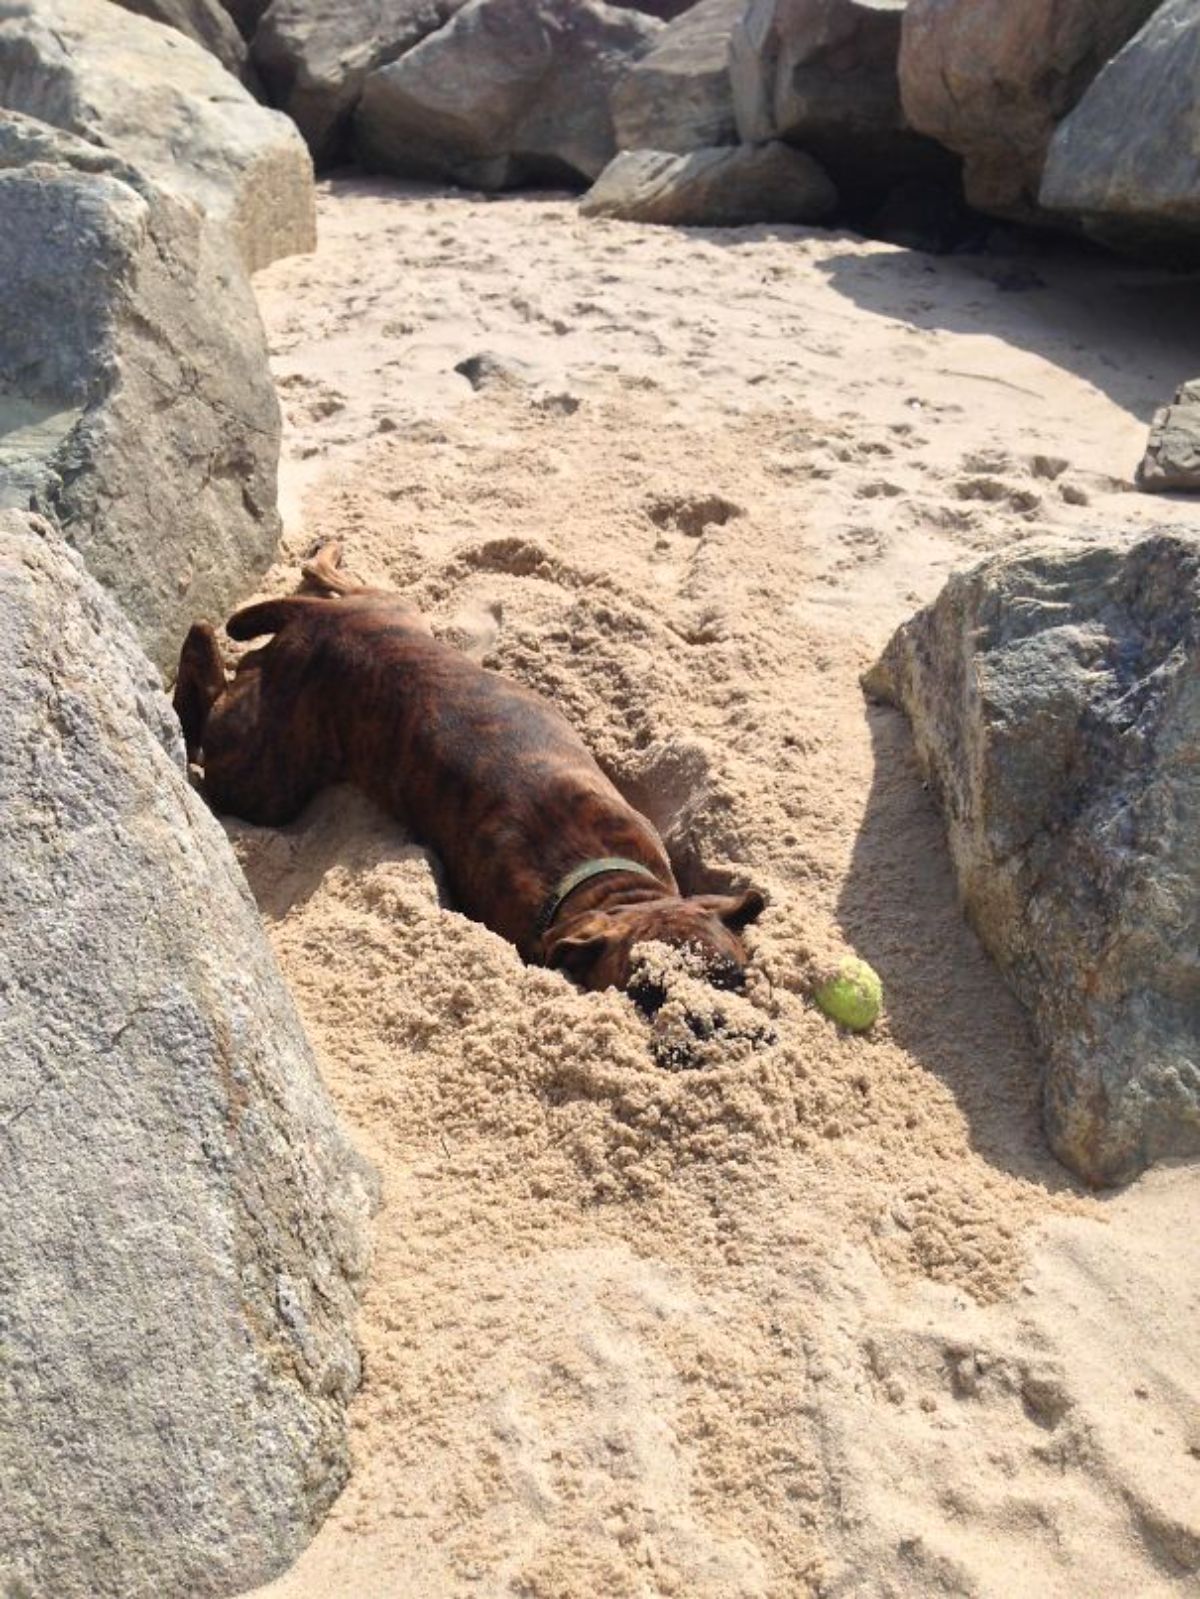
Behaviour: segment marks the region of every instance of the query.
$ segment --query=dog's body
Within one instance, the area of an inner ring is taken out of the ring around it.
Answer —
[[[434,638],[420,614],[401,597],[354,585],[336,570],[337,547],[328,547],[304,570],[315,586],[338,599],[299,595],[253,605],[231,617],[226,631],[239,641],[273,633],[270,643],[247,654],[228,684],[213,629],[203,622],[192,627],[183,649],[174,697],[191,758],[203,751],[205,789],[214,807],[264,825],[291,821],[321,787],[350,780],[438,852],[457,907],[514,943],[527,961],[563,966],[587,987],[626,986],[633,945],[653,939],[693,947],[718,980],[739,983],[746,956],[736,931],[760,914],[762,895],[681,897],[656,828],[624,800],[564,718],[542,699]]]

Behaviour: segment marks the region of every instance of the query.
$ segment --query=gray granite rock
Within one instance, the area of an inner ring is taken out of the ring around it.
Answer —
[[[1090,234],[1121,249],[1186,258],[1189,264],[1200,264],[1200,11],[1192,0],[1165,0],[1150,20],[1098,76],[1074,111],[1060,124],[1051,144],[1040,189],[1041,204],[1048,210],[1078,217]]]
[[[0,112],[0,284],[0,506],[38,509],[56,519],[91,571],[122,603],[149,654],[162,668],[173,664],[186,628],[199,615],[221,617],[271,561],[280,529],[275,502],[280,420],[258,308],[227,236],[184,199],[162,189],[115,155],[31,119]]]
[[[917,753],[943,811],[966,913],[1033,1018],[1045,1055],[1044,1115],[1049,1142],[1063,1161],[1091,1184],[1123,1182],[1159,1158],[1200,1153],[1200,602],[1200,537],[1189,531],[1164,529],[1149,536],[1017,547],[949,580],[938,599],[901,628],[865,681],[867,690],[904,708],[911,721]]]
[[[153,180],[199,204],[212,219],[229,229],[248,272],[281,256],[311,250],[315,244],[315,199],[310,155],[292,122],[280,113],[263,108],[208,52],[174,30],[101,0],[0,0],[0,108],[23,113],[85,138],[132,163]]]
[[[1150,15],[1159,0],[1039,0],[909,0],[904,20],[899,72],[904,110],[911,124],[963,157],[967,198],[982,211],[1017,220],[1035,219],[1043,168],[1055,126],[1075,106],[1101,68]]]
[[[220,827],[186,782],[179,728],[127,623],[49,526],[23,513],[0,512],[0,1126],[0,1593],[61,1599],[145,1599],[238,1593],[271,1578],[299,1554],[348,1473],[345,1408],[360,1379],[354,1328],[357,1286],[367,1263],[368,1176],[341,1134],[257,913]]]
[[[731,30],[745,8],[746,0],[701,0],[661,32],[650,48],[624,75],[613,92],[613,111],[618,147],[623,150],[689,151],[738,143],[728,59]]]
[[[611,95],[622,73],[650,47],[664,25],[636,11],[618,9],[599,0],[469,0],[445,27],[367,78],[355,121],[357,151],[365,167],[405,176],[445,180],[486,190],[497,190],[527,182],[577,183],[596,178],[616,152]]]
[[[318,164],[334,162],[348,152],[349,122],[369,73],[399,57],[445,23],[465,0],[319,0],[274,0],[258,25],[253,44],[254,59],[268,93],[296,122]]]
[[[1138,477],[1139,487],[1150,492],[1187,491],[1200,492],[1200,380],[1194,380],[1179,387],[1172,405],[1160,409],[1153,418],[1146,454],[1139,468]]]
[[[534,381],[535,369],[528,364],[512,357],[502,356],[490,351],[484,351],[466,357],[455,364],[454,371],[466,379],[473,390],[478,391],[494,388],[519,388],[528,386]]]
[[[906,0],[749,0],[731,33],[729,66],[737,125],[741,139],[751,142],[780,138],[815,155],[851,204],[878,204],[893,185],[916,175],[955,176],[946,154],[908,128],[900,103],[898,60]]]
[[[717,147],[684,155],[655,151],[628,151],[616,156],[581,202],[581,212],[588,216],[677,225],[732,227],[762,223],[795,224],[816,222],[831,213],[837,203],[837,191],[820,167],[809,156],[777,142],[759,146]]]
[[[905,0],[749,0],[734,32],[732,56],[738,124],[743,138],[753,140],[797,134],[801,138],[815,118],[834,115],[839,121],[867,129],[894,132],[903,126],[896,70]]]
[[[114,0],[121,8],[173,28],[212,53],[231,74],[242,79],[248,64],[247,46],[232,18],[218,0]]]

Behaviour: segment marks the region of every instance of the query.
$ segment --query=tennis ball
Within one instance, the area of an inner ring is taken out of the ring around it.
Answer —
[[[882,1007],[882,985],[878,975],[868,963],[856,957],[845,957],[840,963],[835,974],[818,985],[812,997],[822,1011],[842,1026],[854,1031],[862,1031],[872,1027]]]

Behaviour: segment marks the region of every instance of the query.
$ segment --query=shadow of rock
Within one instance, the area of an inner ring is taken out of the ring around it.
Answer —
[[[923,329],[990,336],[1031,353],[1079,377],[1149,425],[1154,409],[1168,401],[1179,383],[1200,374],[1200,275],[1180,275],[1075,251],[1057,241],[1043,253],[1010,257],[980,255],[936,257],[899,249],[893,254],[833,253],[815,263],[839,292],[863,311]]]
[[[878,970],[884,984],[889,1030],[896,1041],[949,1088],[967,1121],[973,1147],[996,1168],[1054,1191],[1078,1191],[1079,1185],[1050,1153],[1041,1128],[1041,1072],[1027,1017],[963,918],[942,822],[922,781],[907,724],[900,712],[874,704],[867,709],[876,764],[868,803],[837,909],[849,943]]]

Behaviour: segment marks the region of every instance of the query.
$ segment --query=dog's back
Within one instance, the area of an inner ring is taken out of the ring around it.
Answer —
[[[529,940],[529,908],[582,859],[603,856],[647,857],[661,867],[664,884],[672,881],[665,851],[652,825],[624,801],[568,722],[544,699],[434,638],[418,612],[397,596],[352,589],[336,600],[300,595],[261,602],[236,613],[226,626],[231,638],[249,640],[271,632],[271,642],[245,657],[232,684],[211,708],[203,736],[206,789],[215,806],[265,823],[290,820],[320,786],[351,780],[440,854],[452,893],[461,907],[524,948]]]

